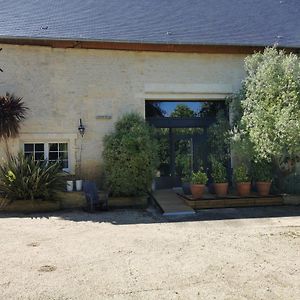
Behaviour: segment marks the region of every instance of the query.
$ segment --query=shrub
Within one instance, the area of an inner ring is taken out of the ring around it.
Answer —
[[[192,174],[192,178],[191,179],[192,184],[202,184],[202,185],[207,183],[208,178],[206,173],[201,169],[197,172],[193,172]]]
[[[254,180],[263,182],[267,182],[271,181],[273,176],[272,171],[272,167],[271,163],[265,160],[260,160],[262,161],[254,162],[252,165],[252,175]]]
[[[239,183],[245,182],[249,182],[250,180],[250,178],[248,174],[248,171],[245,165],[240,165],[240,166],[234,169],[233,174],[235,181]]]
[[[293,161],[298,160],[300,151],[300,141],[299,137],[300,127],[300,58],[295,54],[287,54],[282,50],[278,50],[274,48],[266,48],[263,53],[259,52],[247,57],[245,61],[246,78],[244,82],[245,84],[245,99],[242,103],[243,111],[242,122],[254,146],[257,158],[265,159],[269,161],[274,160],[278,162],[282,156],[286,156]]]
[[[215,159],[212,158],[211,160],[212,166],[212,176],[215,183],[224,183],[228,181],[227,178],[227,174],[225,166],[220,162]]]
[[[32,200],[37,199],[48,200],[52,200],[56,191],[62,189],[64,185],[64,181],[60,169],[61,167],[59,162],[53,164],[49,164],[45,161],[39,161],[35,162],[32,157],[26,157],[21,153],[16,156],[10,156],[6,162],[0,167],[0,188],[10,200]]]
[[[129,113],[121,118],[115,125],[115,131],[104,138],[104,149],[103,153],[104,167],[106,185],[114,196],[133,196],[140,195],[150,190],[152,181],[155,175],[158,164],[158,147],[157,142],[154,137],[154,133],[152,129],[138,113]]]

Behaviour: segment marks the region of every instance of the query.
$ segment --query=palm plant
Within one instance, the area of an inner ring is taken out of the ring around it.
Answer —
[[[61,166],[59,162],[51,163],[51,164],[46,161],[34,161],[33,156],[27,157],[26,157],[21,153],[15,156],[11,155],[7,161],[0,166],[0,189],[11,201],[16,200],[33,200],[37,199],[46,200],[51,200],[55,199],[55,193],[60,190],[64,190],[65,182],[64,174],[61,171]]]
[[[16,97],[12,94],[6,93],[6,96],[0,96],[0,141],[4,140],[6,147],[6,151],[8,155],[9,153],[8,146],[8,142],[7,142],[9,138],[14,138],[18,136],[20,128],[20,123],[25,119],[27,108],[22,100],[22,98]]]

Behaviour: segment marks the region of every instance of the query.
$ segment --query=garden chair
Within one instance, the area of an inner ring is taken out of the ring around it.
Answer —
[[[107,210],[108,208],[108,198],[107,196],[102,199],[102,202],[100,198],[99,199],[98,189],[95,182],[91,181],[84,181],[83,186],[83,190],[85,194],[87,204],[85,209],[90,212],[97,210]]]

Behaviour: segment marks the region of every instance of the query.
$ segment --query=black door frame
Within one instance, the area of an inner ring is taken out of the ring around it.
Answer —
[[[146,119],[149,124],[157,128],[169,128],[169,138],[170,160],[170,168],[171,178],[166,178],[166,182],[170,185],[176,186],[181,181],[177,177],[175,173],[175,141],[179,139],[184,139],[193,138],[193,153],[195,153],[195,148],[197,144],[197,136],[201,136],[196,134],[178,135],[174,135],[173,129],[178,128],[201,128],[205,131],[200,135],[206,137],[207,135],[207,128],[215,122],[217,118],[211,117],[190,117],[178,118],[170,117],[166,118],[160,117],[152,117]],[[195,168],[195,163],[192,167]]]

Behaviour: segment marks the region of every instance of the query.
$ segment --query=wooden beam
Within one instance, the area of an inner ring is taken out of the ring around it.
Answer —
[[[94,49],[124,50],[133,51],[143,51],[166,52],[198,53],[217,53],[240,54],[250,54],[257,51],[261,51],[266,47],[262,46],[255,46],[221,45],[202,45],[180,44],[167,44],[147,43],[125,42],[92,41],[84,40],[80,41],[72,40],[39,39],[13,38],[0,38],[0,43],[3,44],[26,45],[37,46],[42,46],[56,48],[71,48]],[[284,48],[288,52],[300,53],[300,49],[288,48]],[[279,49],[283,48],[278,47]]]

